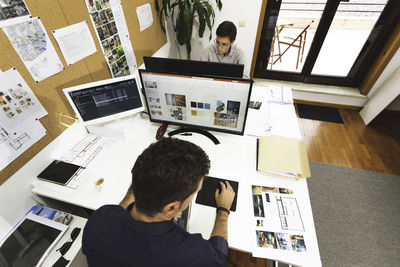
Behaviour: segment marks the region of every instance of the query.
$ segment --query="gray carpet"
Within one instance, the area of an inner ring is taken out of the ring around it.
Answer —
[[[308,179],[308,184],[314,219],[322,262],[323,266],[400,266],[400,176],[390,175],[314,162],[310,162],[312,177]]]

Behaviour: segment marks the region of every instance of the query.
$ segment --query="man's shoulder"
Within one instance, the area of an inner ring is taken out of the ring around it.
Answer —
[[[231,47],[233,53],[241,55],[242,53],[243,55],[243,51],[236,43],[232,45],[232,49]]]

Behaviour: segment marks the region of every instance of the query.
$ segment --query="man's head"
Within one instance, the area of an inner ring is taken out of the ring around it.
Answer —
[[[194,194],[200,187],[200,183],[205,175],[207,175],[210,167],[210,162],[205,152],[199,147],[189,142],[172,138],[165,138],[152,144],[146,149],[142,153],[136,161],[132,170],[132,190],[135,197],[135,206],[138,211],[148,216],[153,216],[162,211],[167,204],[177,201],[184,205],[190,204],[186,200]]]
[[[216,33],[217,37],[216,38],[216,45],[220,54],[224,54],[228,53],[230,49],[236,38],[237,31],[236,27],[232,22],[228,21],[223,21],[218,27]]]

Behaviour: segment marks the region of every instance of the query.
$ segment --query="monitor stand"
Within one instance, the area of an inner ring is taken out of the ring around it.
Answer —
[[[110,137],[116,139],[122,140],[126,140],[127,139],[126,134],[125,135],[126,130],[132,122],[132,116],[127,116],[127,117],[115,119],[115,120],[107,122],[91,125],[86,126],[87,131],[90,133],[95,134],[101,136]]]
[[[201,134],[207,137],[213,141],[215,145],[216,145],[220,144],[219,140],[213,135],[207,131],[195,128],[188,128],[185,127],[169,132],[168,135],[170,137],[174,135],[184,133],[188,133],[192,132]]]

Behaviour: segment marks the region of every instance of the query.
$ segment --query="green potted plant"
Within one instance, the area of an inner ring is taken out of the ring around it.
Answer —
[[[215,12],[208,0],[155,0],[155,8],[158,13],[161,26],[164,32],[166,32],[163,22],[163,18],[170,18],[176,37],[177,43],[182,46],[186,44],[187,58],[190,59],[192,32],[195,19],[198,23],[198,34],[201,39],[204,34],[206,27],[210,30],[209,41],[212,37],[212,28],[214,24]],[[218,10],[222,9],[222,0],[215,0]]]

